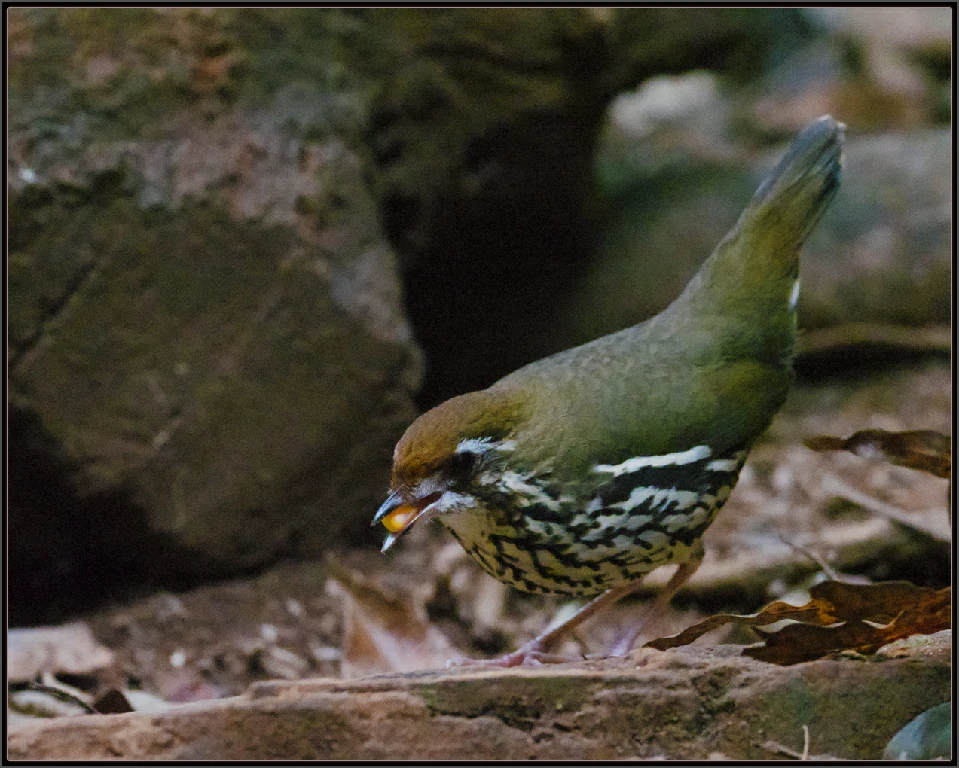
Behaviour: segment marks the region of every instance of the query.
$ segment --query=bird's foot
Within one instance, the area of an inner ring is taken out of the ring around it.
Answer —
[[[622,658],[628,656],[632,650],[640,633],[635,631],[629,631],[620,636],[608,650],[607,657],[612,658]]]
[[[472,666],[502,668],[509,668],[523,666],[540,666],[545,664],[574,662],[583,660],[582,656],[573,657],[544,651],[541,643],[534,640],[515,651],[492,659],[470,659],[459,657],[447,661],[447,668]]]

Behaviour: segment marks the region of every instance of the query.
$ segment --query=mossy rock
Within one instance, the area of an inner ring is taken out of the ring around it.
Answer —
[[[18,11],[11,89],[18,116],[10,136],[17,153],[11,199],[10,383],[12,404],[11,585],[16,621],[48,620],[147,584],[177,585],[257,568],[285,557],[315,556],[337,542],[374,540],[368,522],[387,483],[392,445],[415,414],[411,399],[418,385],[419,355],[402,312],[395,258],[380,229],[357,150],[359,96],[346,85],[334,92],[336,14],[261,16],[189,10],[83,11]],[[176,101],[161,97],[177,77],[187,83]],[[299,69],[281,71],[313,42]],[[270,29],[284,42],[268,55]],[[329,64],[328,78],[318,77],[321,60]]]

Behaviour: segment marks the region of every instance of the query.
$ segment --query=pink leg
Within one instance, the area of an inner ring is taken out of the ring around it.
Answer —
[[[636,640],[642,633],[649,623],[663,613],[676,593],[693,575],[701,565],[704,554],[701,543],[687,561],[681,565],[673,575],[661,593],[644,610],[642,618],[616,641],[610,651],[610,656],[627,656]]]
[[[548,653],[550,647],[592,616],[612,605],[638,588],[641,579],[636,580],[612,588],[590,601],[565,622],[541,634],[515,651],[494,659],[485,660],[457,659],[449,661],[447,666],[481,666],[510,667],[574,661],[574,659]]]

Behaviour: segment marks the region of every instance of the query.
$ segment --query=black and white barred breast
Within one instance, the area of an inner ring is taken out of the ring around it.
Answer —
[[[479,475],[478,485],[470,490],[478,506],[438,517],[465,549],[489,574],[521,590],[590,597],[624,582],[632,581],[660,566],[685,561],[732,491],[749,449],[715,457],[708,445],[698,445],[684,451],[656,456],[635,456],[615,465],[593,465],[589,490],[564,488],[551,481],[551,476],[492,469]]]

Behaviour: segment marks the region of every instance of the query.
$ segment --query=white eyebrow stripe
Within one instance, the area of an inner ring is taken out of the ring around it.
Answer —
[[[494,446],[491,438],[472,438],[459,441],[454,453],[469,453],[482,454],[489,450]]]
[[[685,451],[656,456],[643,456],[633,457],[617,465],[594,465],[593,471],[599,473],[610,473],[617,477],[623,474],[632,473],[646,467],[680,466],[700,461],[710,456],[712,452],[707,445],[699,445]]]
[[[487,436],[482,438],[472,438],[461,440],[456,447],[455,453],[467,453],[482,454],[490,450],[503,451],[510,451],[514,450],[516,445],[515,441],[507,440],[497,442]]]

